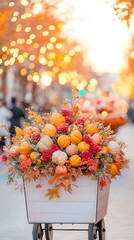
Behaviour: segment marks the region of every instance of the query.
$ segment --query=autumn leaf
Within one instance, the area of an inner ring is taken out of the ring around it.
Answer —
[[[46,194],[44,195],[50,198],[48,199],[50,200],[54,198],[60,198],[59,189],[60,188],[56,188],[52,189],[48,189]]]
[[[31,166],[31,162],[30,158],[23,158],[25,159],[21,160],[20,169],[24,169],[30,167]]]
[[[43,184],[37,184],[36,187],[36,189],[44,187],[43,186]]]

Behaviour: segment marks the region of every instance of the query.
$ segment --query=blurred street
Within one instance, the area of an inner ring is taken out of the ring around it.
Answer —
[[[133,146],[134,126],[132,123],[128,123],[119,129],[117,135],[117,139],[125,142],[128,146],[126,150],[126,156],[131,160],[129,170],[124,170],[121,177],[117,177],[117,181],[113,180],[111,187],[109,201],[107,216],[105,217],[106,231],[106,240],[132,240],[134,235],[134,183],[134,163],[133,154],[134,150]],[[1,163],[0,168],[0,240],[32,240],[32,225],[28,224],[27,219],[25,205],[24,195],[18,191],[15,192],[13,186],[7,186],[6,181],[7,174],[5,168]],[[87,238],[87,232],[74,232],[66,231],[68,232],[60,231],[55,231],[54,234],[54,240],[79,240],[77,239],[86,240]],[[75,228],[79,226],[73,225],[72,228]]]

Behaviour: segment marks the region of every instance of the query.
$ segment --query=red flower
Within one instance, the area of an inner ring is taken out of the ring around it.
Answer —
[[[61,114],[64,116],[68,116],[71,112],[71,110],[69,109],[61,109]]]
[[[31,136],[31,140],[34,140],[39,141],[41,137],[41,134],[39,132],[31,134],[30,138]]]
[[[58,150],[61,149],[57,146],[59,145],[53,144],[51,148],[52,153],[53,153]]]
[[[90,160],[93,156],[93,154],[89,151],[85,151],[81,153],[80,156],[84,162],[85,161]]]
[[[72,123],[73,121],[70,117],[66,116],[66,123]]]
[[[78,118],[77,121],[78,124],[84,124],[85,120],[85,118]]]
[[[7,158],[6,153],[5,155],[4,153],[0,155],[1,160],[2,162],[6,162],[7,160]]]
[[[47,150],[42,151],[42,160],[45,161],[49,161],[51,159],[52,155],[52,153],[53,153],[51,149]]]
[[[88,135],[85,135],[84,137],[84,141],[89,144],[92,144],[94,142],[92,138]]]
[[[89,135],[85,135],[84,137],[84,141],[89,144],[90,144],[90,150],[93,152],[97,152],[101,151],[102,148],[93,141],[93,140]]]
[[[48,150],[43,150],[42,153],[42,160],[44,161],[48,161],[52,158],[52,154],[56,151],[60,149],[59,148],[56,144],[53,144],[51,148]]]
[[[68,126],[66,125],[61,125],[57,127],[57,132],[59,133],[63,133],[68,131]]]

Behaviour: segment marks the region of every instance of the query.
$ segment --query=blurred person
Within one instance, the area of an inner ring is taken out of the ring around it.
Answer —
[[[11,111],[6,106],[5,102],[1,99],[0,100],[0,125],[4,125],[6,126],[4,127],[1,126],[0,129],[0,137],[1,135],[0,144],[0,151],[2,152],[3,147],[6,145],[7,145],[7,143],[10,138],[8,136],[5,140],[5,136],[9,133],[10,123],[10,119],[11,119],[13,115]]]
[[[21,127],[21,123],[22,119],[25,119],[25,114],[23,110],[17,105],[17,101],[15,97],[12,97],[11,100],[11,111],[13,115],[11,119],[10,120],[11,125],[9,131],[10,129],[10,132],[13,136],[15,133],[15,127]]]

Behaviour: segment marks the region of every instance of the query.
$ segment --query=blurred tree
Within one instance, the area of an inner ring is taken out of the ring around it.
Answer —
[[[132,42],[127,54],[126,55],[126,63],[125,67],[121,70],[120,74],[120,78],[119,80],[115,82],[115,86],[118,92],[122,95],[126,97],[131,100],[132,98],[134,101],[134,36],[132,36]]]
[[[132,0],[115,0],[113,6],[116,16],[122,21],[125,20],[127,22],[128,26],[129,26],[131,18],[133,17],[134,13],[134,1]]]
[[[5,71],[15,65],[15,79],[21,78],[23,85],[23,89],[22,94],[24,95],[26,91],[27,81],[33,81],[33,86],[37,86],[34,84],[44,84],[47,86],[51,85],[51,82],[58,79],[59,73],[67,71],[73,69],[80,74],[84,75],[85,67],[82,61],[80,66],[73,63],[77,62],[79,58],[82,53],[80,46],[76,43],[71,43],[68,39],[64,32],[64,26],[68,19],[69,14],[64,14],[61,19],[59,9],[59,4],[63,1],[55,0],[42,0],[38,1],[30,0],[17,0],[11,1],[7,0],[0,4],[0,48],[1,46],[0,55],[1,56],[0,63],[0,70],[1,78],[5,77]],[[59,12],[59,17],[57,13]]]

